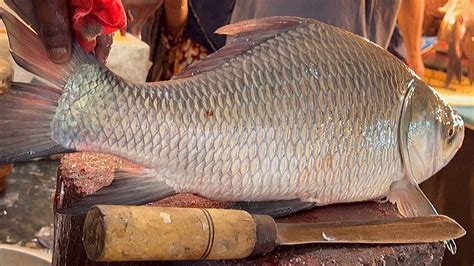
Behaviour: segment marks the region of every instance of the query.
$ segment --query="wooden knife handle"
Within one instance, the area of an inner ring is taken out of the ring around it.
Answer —
[[[84,246],[89,259],[96,261],[122,261],[157,260],[241,259],[254,254],[270,252],[276,246],[277,233],[276,224],[270,216],[260,215],[253,216],[244,211],[215,209],[179,208],[150,207],[142,206],[117,206],[99,205],[91,208],[86,217],[84,225]]]

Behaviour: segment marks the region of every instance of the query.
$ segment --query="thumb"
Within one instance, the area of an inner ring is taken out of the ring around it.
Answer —
[[[43,41],[43,43],[48,53],[48,57],[55,63],[62,63],[68,60],[71,54],[71,38],[70,22],[66,0],[34,0],[35,5],[40,27],[39,33]]]

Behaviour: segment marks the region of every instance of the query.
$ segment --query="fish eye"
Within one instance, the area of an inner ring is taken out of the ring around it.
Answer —
[[[449,144],[452,140],[454,136],[455,131],[453,130],[455,129],[451,128],[448,130],[447,136]]]

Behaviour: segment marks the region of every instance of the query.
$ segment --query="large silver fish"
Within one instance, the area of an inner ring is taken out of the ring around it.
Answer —
[[[246,21],[221,28],[217,32],[234,36],[234,40],[226,47],[191,67],[172,81],[136,84],[123,80],[75,47],[72,60],[63,66],[50,63],[37,35],[24,26],[10,14],[2,10],[2,16],[7,27],[13,56],[18,64],[55,84],[51,87],[39,85],[13,83],[10,92],[0,96],[0,162],[9,163],[41,155],[68,150],[103,152],[119,156],[142,165],[140,169],[125,169],[118,172],[120,179],[81,202],[70,211],[81,210],[93,203],[137,204],[159,199],[181,192],[195,193],[212,199],[237,202],[254,202],[240,205],[253,211],[281,215],[316,205],[381,199],[385,197],[398,204],[401,213],[407,216],[431,214],[436,212],[417,186],[448,163],[462,144],[464,133],[463,121],[438,94],[397,59],[373,43],[337,28],[312,20],[293,17],[277,17]]]

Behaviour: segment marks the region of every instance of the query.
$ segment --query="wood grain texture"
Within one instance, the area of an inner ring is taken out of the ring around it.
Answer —
[[[84,244],[88,257],[96,261],[123,261],[146,260],[188,260],[211,259],[223,259],[228,258],[235,259],[248,257],[253,250],[256,242],[256,225],[251,215],[243,211],[191,208],[166,208],[158,207],[154,208],[141,206],[109,206],[101,205],[95,207],[87,214],[84,226]]]

